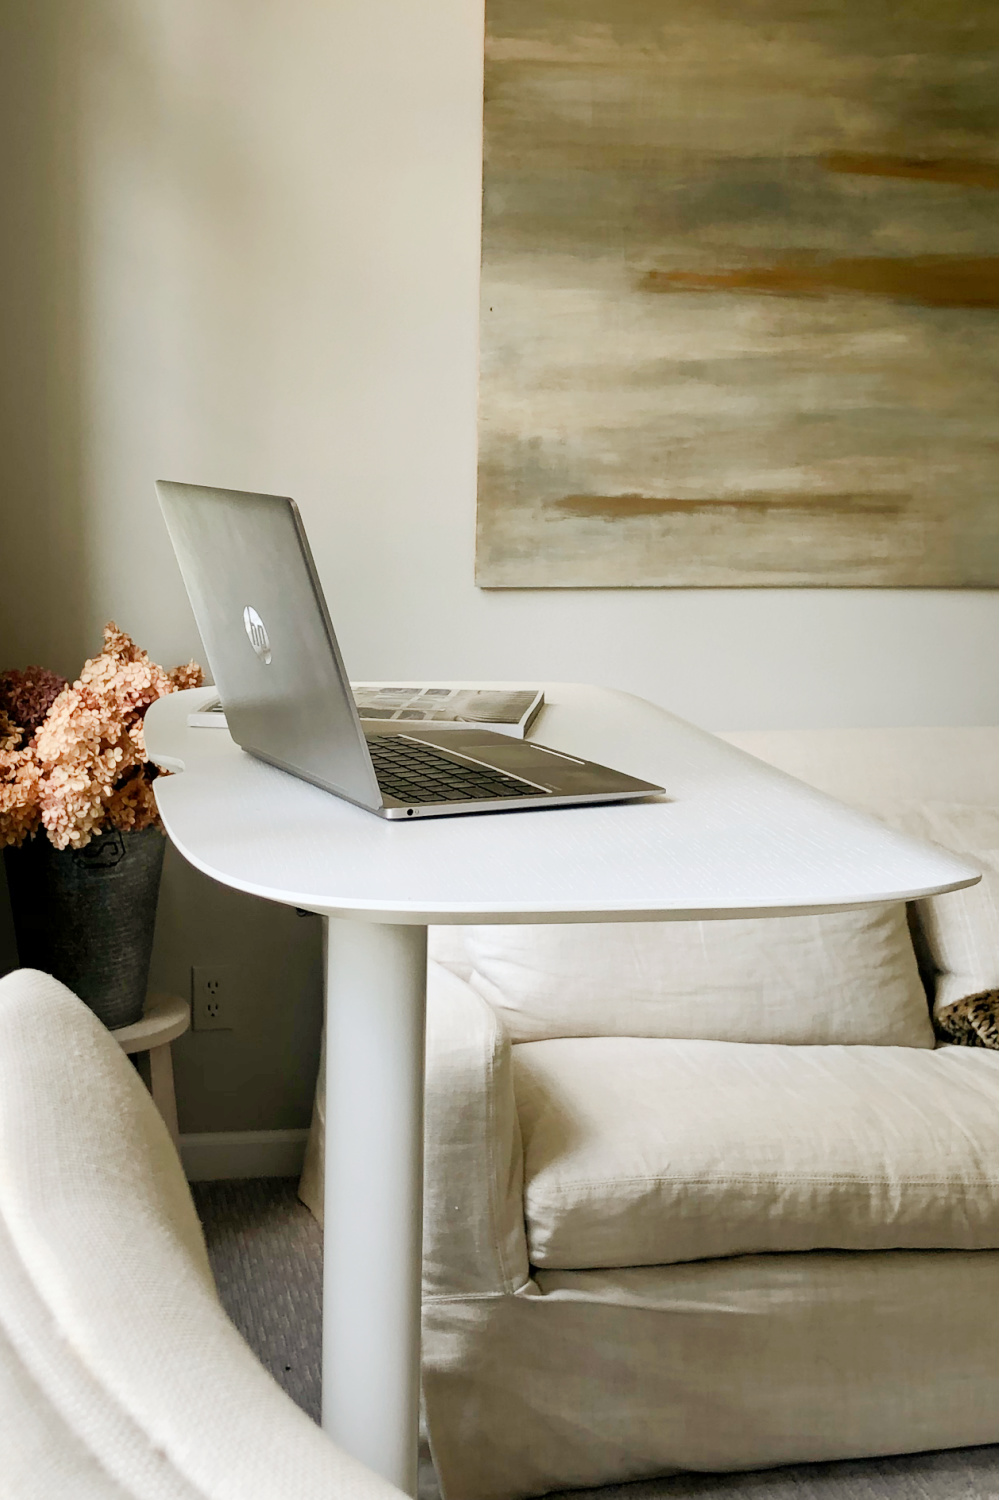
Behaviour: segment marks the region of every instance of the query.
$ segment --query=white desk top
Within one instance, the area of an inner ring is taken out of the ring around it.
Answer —
[[[529,737],[663,785],[668,795],[653,802],[470,815],[404,823],[386,821],[247,755],[221,729],[190,729],[185,717],[212,694],[203,689],[169,695],[153,704],[146,717],[146,740],[151,759],[182,772],[155,782],[158,806],[172,842],[193,866],[230,887],[318,912],[380,922],[440,923],[695,919],[817,911],[900,900],[972,884],[979,874],[957,857],[894,832],[643,700],[613,690],[544,683],[546,702]]]

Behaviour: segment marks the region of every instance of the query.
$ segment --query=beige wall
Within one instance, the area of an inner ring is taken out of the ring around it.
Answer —
[[[472,584],[482,15],[474,0],[337,0],[7,0],[0,25],[0,187],[7,229],[0,252],[0,500],[3,516],[0,665],[41,661],[72,674],[111,615],[167,665],[201,650],[151,491],[157,475],[273,490],[299,499],[349,666],[355,675],[562,677],[618,683],[711,727],[986,723],[994,717],[993,595],[910,591],[594,591],[481,593]],[[241,1028],[231,1038],[191,1037],[177,1047],[183,1127],[192,1130],[305,1124],[319,1003],[317,924],[225,893],[172,864],[168,871],[156,960],[158,976],[182,987],[191,963],[246,957]]]

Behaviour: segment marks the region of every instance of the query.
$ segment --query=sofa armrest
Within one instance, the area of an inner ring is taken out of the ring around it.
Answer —
[[[510,1041],[500,1018],[463,978],[433,960],[428,964],[427,1011],[427,1077],[425,1133],[424,1289],[426,1297],[485,1296],[510,1292],[527,1283],[529,1272],[523,1213],[521,1142],[513,1090]]]

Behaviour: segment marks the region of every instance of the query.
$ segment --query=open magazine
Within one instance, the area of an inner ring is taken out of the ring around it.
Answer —
[[[498,689],[456,688],[421,686],[396,686],[367,683],[353,683],[352,688],[361,721],[413,725],[421,724],[443,729],[479,726],[522,739],[545,701],[542,690],[534,688]],[[188,716],[188,724],[194,727],[227,727],[224,710],[216,697]]]

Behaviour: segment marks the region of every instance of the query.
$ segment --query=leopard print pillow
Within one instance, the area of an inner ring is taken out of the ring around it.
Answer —
[[[998,1050],[998,989],[991,989],[961,999],[937,1012],[934,1016],[935,1031],[941,1042]]]

